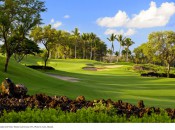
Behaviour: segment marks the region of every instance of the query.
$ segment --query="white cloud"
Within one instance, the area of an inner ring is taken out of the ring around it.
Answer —
[[[108,27],[120,27],[125,25],[129,20],[129,19],[126,13],[119,10],[117,14],[113,17],[106,17],[97,19],[97,23],[99,26]]]
[[[51,24],[55,22],[56,21],[52,18],[50,22]]]
[[[57,28],[61,26],[62,24],[63,23],[58,21],[56,22],[52,25],[54,27],[52,28]]]
[[[123,35],[124,34],[124,30],[117,31],[116,29],[107,29],[105,32],[106,35],[110,35],[113,34],[117,35],[122,34]]]
[[[127,25],[128,27],[137,28],[148,28],[162,26],[166,26],[164,25],[168,24],[169,20],[170,20],[171,16],[175,14],[175,5],[174,3],[170,3],[166,2],[167,3],[162,3],[162,4],[158,9],[155,2],[151,2],[150,4],[150,8],[147,10],[142,10],[139,14],[134,16],[129,22]]]
[[[62,24],[63,23],[59,21],[55,21],[53,17],[50,22],[50,23],[52,26],[52,27],[56,29],[57,28],[61,26]]]
[[[69,19],[70,17],[70,15],[65,15],[64,17],[65,19]]]
[[[107,29],[105,32],[106,35],[111,35],[113,33],[116,35],[121,35],[119,34],[126,36],[130,36],[135,34],[137,32],[133,29],[128,29],[126,32],[122,29],[118,31],[119,30],[113,29]]]
[[[127,32],[126,31],[124,35],[126,36],[130,36],[135,34],[137,32],[133,29],[128,29]]]
[[[118,27],[136,28],[149,28],[154,27],[165,26],[169,21],[172,15],[173,16],[175,13],[175,3],[167,3],[169,2],[162,3],[160,7],[157,7],[155,2],[151,2],[150,5],[149,9],[140,11],[140,13],[138,14],[134,14],[132,18],[129,18],[125,11],[118,11],[114,17],[106,17],[97,19],[97,21],[96,21],[99,26],[111,28]]]

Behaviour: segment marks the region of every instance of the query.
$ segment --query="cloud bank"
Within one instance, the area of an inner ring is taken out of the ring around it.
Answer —
[[[134,14],[132,18],[129,17],[125,11],[123,11],[119,10],[114,17],[106,17],[98,18],[96,22],[99,26],[103,27],[112,28],[122,27],[129,28],[127,32],[126,31],[126,35],[130,35],[135,33],[135,32],[132,28],[136,29],[137,28],[141,29],[142,28],[148,28],[166,26],[169,22],[170,18],[175,14],[175,3],[171,2],[171,3],[168,2],[162,3],[160,7],[157,7],[156,3],[152,1],[150,4],[150,7],[146,10],[141,10],[138,14]],[[112,29],[107,29],[105,33],[106,34],[108,34],[110,32],[121,33],[121,32],[125,33],[121,30],[119,31]]]
[[[53,28],[57,28],[61,26],[62,24],[63,23],[58,21],[53,24]]]
[[[128,29],[126,32],[122,29],[118,31],[119,30],[113,29],[108,29],[105,31],[105,35],[111,35],[112,33],[116,35],[121,35],[119,34],[126,36],[130,36],[135,34],[137,32],[133,29]]]
[[[97,19],[97,23],[99,26],[112,28],[113,27],[118,27],[125,26],[129,20],[129,19],[126,13],[122,11],[119,10],[117,14],[113,17],[106,17]]]
[[[62,22],[58,21],[54,22],[56,21],[52,18],[50,22],[50,23],[52,26],[52,27],[56,29],[62,25]]]

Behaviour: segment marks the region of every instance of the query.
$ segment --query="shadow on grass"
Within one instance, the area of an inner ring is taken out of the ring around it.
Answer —
[[[175,82],[175,78],[174,80],[170,79],[171,80],[164,78],[146,77],[141,77],[137,75],[134,71],[132,75],[112,75],[106,74],[101,75],[100,73],[94,74],[95,72],[92,74],[85,74],[69,72],[57,70],[51,70],[49,71],[44,71],[42,72],[47,73],[54,74],[62,76],[67,76],[77,78],[80,80],[80,83],[77,84],[79,84],[84,83],[90,85],[96,85],[96,87],[100,86],[104,86],[113,88],[128,89],[136,89],[134,90],[140,89],[138,90],[142,89],[144,90],[151,89],[155,90],[156,89],[175,89],[175,86],[173,85]],[[162,82],[158,82],[163,79],[164,81]]]

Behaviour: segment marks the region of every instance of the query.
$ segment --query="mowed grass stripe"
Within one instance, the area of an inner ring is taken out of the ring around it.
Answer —
[[[87,60],[71,59],[62,60],[61,58],[57,60],[50,60],[48,65],[53,67],[57,70],[53,71],[47,71],[39,72],[26,67],[16,63],[12,60],[10,64],[9,69],[8,76],[10,76],[15,83],[24,83],[29,89],[29,94],[40,93],[45,93],[51,95],[65,95],[71,98],[75,98],[79,95],[84,95],[87,100],[100,99],[106,99],[110,98],[114,100],[119,100],[119,99],[136,104],[138,100],[144,100],[147,106],[152,106],[155,102],[155,106],[167,107],[175,107],[175,102],[174,104],[175,98],[175,79],[160,78],[142,77],[137,73],[128,68],[132,68],[132,64],[127,64],[117,68],[111,68],[106,70],[98,71],[90,71],[84,70],[81,68],[87,66],[87,64],[91,64],[98,67],[104,67],[110,65],[117,65],[115,64],[108,64],[100,62]],[[45,73],[50,73],[59,75],[64,76],[74,77],[79,79],[79,82],[72,83],[67,81],[65,81],[50,77]],[[34,57],[28,56],[22,63],[23,65],[28,64],[42,64],[40,57]],[[0,77],[0,78],[2,81],[6,76]],[[1,61],[0,65],[1,65],[0,69],[3,69]],[[26,75],[28,75],[26,79]]]

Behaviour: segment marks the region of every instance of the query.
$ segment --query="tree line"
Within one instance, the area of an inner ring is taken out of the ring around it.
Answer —
[[[103,58],[107,53],[113,56],[114,52],[114,47],[113,43],[116,38],[122,47],[126,46],[125,50],[126,57],[126,61],[128,61],[129,47],[133,42],[129,38],[123,39],[121,34],[117,39],[117,35],[112,34],[108,41],[112,42],[112,46],[111,50],[107,50],[107,46],[104,41],[103,41],[95,34],[93,32],[80,34],[79,29],[75,28],[72,32],[68,32],[61,30],[56,30],[50,26],[52,25],[40,26],[42,20],[41,13],[47,10],[46,9],[43,1],[37,0],[30,0],[26,1],[16,0],[1,0],[0,5],[0,40],[4,43],[0,49],[1,53],[7,54],[6,55],[5,67],[4,69],[6,73],[10,59],[13,55],[17,62],[20,62],[26,55],[31,54],[42,53],[40,54],[44,61],[46,67],[48,59],[51,58],[57,59],[60,58],[73,58],[94,60],[103,61]],[[37,44],[43,44],[45,48],[41,50]],[[117,55],[117,51],[115,54]]]
[[[51,25],[47,25],[43,27],[40,27],[41,21],[42,21],[41,17],[41,13],[47,10],[45,7],[45,3],[39,0],[0,0],[0,39],[3,43],[0,49],[1,53],[6,54],[5,69],[4,67],[5,72],[7,72],[9,61],[12,56],[19,62],[23,59],[25,55],[32,54],[40,53],[46,65],[49,58],[78,58],[94,60],[102,60],[102,57],[106,55],[107,51],[107,47],[105,43],[95,34],[91,32],[92,33],[84,33],[80,34],[78,28],[74,28],[76,29],[71,32],[72,33],[61,30],[57,30],[51,27]],[[44,50],[40,50],[38,46],[39,43],[43,44],[45,48]]]
[[[6,54],[6,59],[4,69],[6,73],[7,71],[9,61],[12,56],[19,62],[23,59],[25,55],[32,54],[40,53],[43,59],[46,67],[49,58],[57,59],[60,58],[72,58],[96,60],[103,61],[103,58],[107,55],[111,63],[112,61],[112,57],[116,56],[117,61],[125,61],[127,62],[132,61],[136,63],[150,63],[167,66],[167,72],[169,76],[171,67],[175,61],[175,32],[171,31],[167,31],[155,32],[151,33],[148,38],[148,42],[144,43],[138,47],[134,49],[133,54],[129,48],[134,43],[131,38],[124,37],[123,35],[119,35],[111,34],[109,38],[107,38],[111,44],[111,49],[107,49],[107,45],[97,35],[92,32],[88,33],[80,33],[78,28],[76,28],[71,32],[61,30],[57,30],[51,27],[51,25],[39,26],[42,24],[41,13],[47,10],[45,6],[45,3],[39,0],[0,0],[0,39],[4,44],[0,47],[0,51]],[[120,46],[118,51],[114,52],[114,44],[116,40]],[[40,51],[38,44],[44,44],[44,49]]]
[[[171,66],[174,66],[175,60],[175,32],[171,31],[159,31],[157,32],[152,32],[148,37],[148,42],[142,44],[138,47],[134,49],[134,62],[137,63],[150,63],[165,66],[167,67],[167,77],[169,77]]]
[[[113,32],[109,38],[107,38],[111,43],[111,49],[108,50],[108,52],[111,56],[112,57],[115,52],[115,56],[117,57],[117,62],[120,60],[118,59],[122,60],[124,58],[127,63],[129,60],[129,54],[131,57],[131,51],[129,49],[130,46],[134,44],[134,43],[131,38],[123,37],[123,35],[119,34],[120,35],[115,35]],[[114,41],[117,40],[120,46],[119,49],[119,51],[114,52]],[[110,60],[112,60],[111,57]],[[121,50],[122,47],[122,52]]]
[[[51,25],[47,25],[43,27],[35,27],[31,32],[30,36],[35,42],[40,43],[44,45],[45,49],[43,52],[42,56],[44,60],[46,66],[48,59],[51,58],[55,59],[62,58],[67,59],[65,58],[84,59],[97,60],[102,61],[103,56],[105,56],[107,52],[107,47],[105,43],[95,34],[91,32],[92,33],[84,33],[80,34],[79,31],[79,29],[77,28],[70,33],[62,30],[57,30],[51,27]]]

